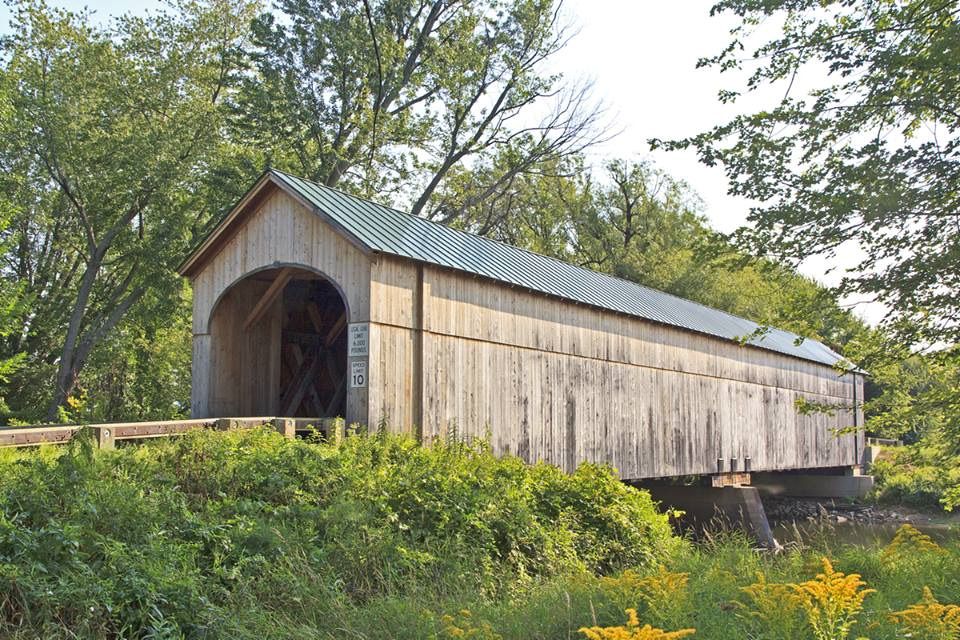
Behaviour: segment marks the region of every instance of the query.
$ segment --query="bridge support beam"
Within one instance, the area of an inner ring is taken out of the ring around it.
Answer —
[[[653,485],[643,487],[649,490],[653,499],[661,503],[661,508],[674,508],[684,511],[683,524],[702,529],[708,528],[713,524],[738,526],[743,528],[765,548],[774,548],[778,546],[774,539],[757,489],[752,486],[728,486],[718,487],[696,486]]]
[[[771,473],[753,473],[751,482],[763,496],[803,497],[820,498],[844,498],[857,499],[865,497],[873,488],[874,480],[872,476],[856,475],[834,475]]]

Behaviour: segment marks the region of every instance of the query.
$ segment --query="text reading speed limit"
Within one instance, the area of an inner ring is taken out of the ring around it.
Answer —
[[[350,369],[351,387],[354,388],[365,388],[367,385],[367,361],[355,361],[351,363]]]

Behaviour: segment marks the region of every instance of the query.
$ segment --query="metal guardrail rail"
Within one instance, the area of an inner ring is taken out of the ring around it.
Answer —
[[[342,437],[344,426],[343,420],[332,418],[295,418],[271,417],[243,417],[93,424],[55,425],[40,425],[17,427],[0,427],[0,448],[38,446],[48,444],[66,444],[80,431],[86,429],[91,430],[99,448],[114,448],[114,442],[176,436],[198,429],[214,429],[218,430],[245,429],[269,425],[287,437],[293,438],[297,431],[315,429],[335,439]]]

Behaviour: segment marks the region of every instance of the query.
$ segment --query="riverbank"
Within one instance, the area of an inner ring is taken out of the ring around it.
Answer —
[[[913,507],[905,505],[894,505],[836,499],[771,497],[762,499],[769,522],[773,526],[783,526],[794,522],[801,523],[809,523],[824,521],[841,524],[851,523],[875,525],[890,525],[909,524],[917,526],[960,525],[960,513],[948,513],[938,509]]]

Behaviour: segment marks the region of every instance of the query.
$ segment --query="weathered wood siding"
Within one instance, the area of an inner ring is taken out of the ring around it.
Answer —
[[[740,471],[749,456],[752,470],[855,465],[858,445],[853,434],[836,438],[831,430],[854,424],[851,411],[800,416],[794,407],[797,399],[850,404],[853,399],[853,376],[840,377],[830,367],[556,299],[442,269],[381,257],[372,272],[371,315],[377,329],[376,357],[379,380],[371,373],[371,417],[399,424],[417,423],[425,439],[442,436],[455,427],[461,435],[489,436],[496,451],[518,454],[531,461],[543,460],[572,470],[582,460],[605,461],[617,467],[625,479],[716,472],[719,457],[728,469],[732,458]],[[422,361],[422,377],[400,375]]]
[[[294,198],[277,189],[260,204],[258,209],[193,279],[193,416],[198,417],[219,416],[236,393],[226,389],[238,387],[260,398],[261,391],[252,391],[257,381],[245,382],[247,373],[226,369],[218,364],[225,349],[255,347],[227,332],[218,333],[211,322],[215,308],[221,301],[228,305],[236,304],[236,295],[229,295],[231,287],[258,271],[271,267],[296,266],[318,272],[333,282],[345,296],[350,323],[369,320],[370,258]],[[367,418],[367,388],[347,389],[347,419],[365,422]],[[264,394],[274,393],[272,372],[260,372]],[[253,303],[246,299],[248,306],[238,305],[231,320],[244,322],[234,314],[247,314]],[[261,320],[258,327],[269,326],[269,322]],[[224,338],[212,339],[211,332]]]
[[[411,432],[421,425],[419,402],[422,392],[420,385],[420,320],[421,296],[419,284],[419,264],[381,254],[371,268],[370,299],[370,376],[369,417],[371,425],[386,421],[394,431]]]

